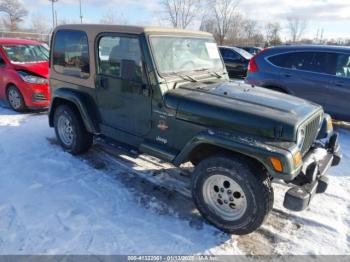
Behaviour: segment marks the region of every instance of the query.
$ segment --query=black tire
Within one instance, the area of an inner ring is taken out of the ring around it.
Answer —
[[[87,131],[79,114],[75,109],[68,105],[60,105],[55,109],[54,116],[54,124],[56,136],[59,142],[64,149],[70,153],[75,155],[84,153],[88,151],[91,147],[93,143],[93,135],[88,132]],[[71,130],[70,134],[72,139],[67,142],[65,136],[60,129],[60,121],[63,121],[67,119],[70,123],[70,130]]]
[[[23,96],[18,88],[14,85],[10,85],[7,89],[6,95],[9,106],[15,111],[19,112],[23,112],[27,110]],[[17,94],[17,99],[18,99],[15,103],[11,95],[11,93],[13,93]]]
[[[244,158],[236,157],[230,157],[219,155],[210,157],[201,161],[195,169],[192,186],[192,196],[196,206],[204,218],[216,227],[227,233],[239,235],[243,235],[251,233],[261,226],[272,209],[274,200],[271,182],[265,171],[255,163]],[[205,180],[214,175],[218,175],[228,177],[240,186],[244,194],[246,203],[245,208],[242,212],[241,216],[235,220],[226,220],[216,212],[210,204],[206,203],[204,195],[204,190]]]

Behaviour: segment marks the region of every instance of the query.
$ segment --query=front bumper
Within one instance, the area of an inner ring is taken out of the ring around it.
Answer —
[[[49,88],[48,84],[42,85],[25,83],[25,87],[24,85],[21,89],[21,91],[24,97],[25,103],[28,108],[46,108],[49,106],[50,100],[50,95]]]
[[[307,208],[315,194],[324,193],[328,186],[328,179],[326,174],[330,167],[338,165],[340,163],[342,156],[339,144],[339,137],[337,133],[333,133],[324,146],[319,145],[312,148],[305,158],[303,167],[300,174],[292,181],[291,181],[295,186],[289,189],[286,194],[284,200],[284,207],[293,211],[301,211]]]

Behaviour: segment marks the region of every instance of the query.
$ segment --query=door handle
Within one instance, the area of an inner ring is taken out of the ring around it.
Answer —
[[[292,75],[288,73],[284,73],[283,76],[288,78],[292,77]]]
[[[135,84],[136,89],[140,90],[138,91],[139,93],[140,94],[144,96],[148,96],[150,95],[150,91],[149,86],[145,84],[141,84],[137,83],[138,84]]]
[[[108,82],[107,78],[99,76],[97,78],[96,85],[100,88],[106,89],[108,86]]]

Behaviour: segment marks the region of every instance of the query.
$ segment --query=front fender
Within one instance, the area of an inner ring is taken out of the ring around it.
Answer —
[[[290,150],[277,146],[271,146],[271,144],[267,145],[262,141],[252,137],[249,137],[236,134],[210,131],[206,131],[199,134],[189,141],[180,153],[176,157],[173,162],[176,165],[186,162],[191,152],[201,145],[207,144],[237,153],[254,159],[263,165],[271,176],[288,181],[294,179],[299,173],[301,167],[294,168],[294,163],[293,156]],[[272,166],[269,157],[276,157],[281,160],[284,168],[283,173],[276,172]]]
[[[50,127],[54,127],[54,113],[55,109],[59,104],[66,103],[70,103],[74,105],[79,112],[85,126],[88,132],[96,134],[99,133],[98,119],[99,119],[97,108],[93,98],[92,98],[86,93],[76,90],[68,88],[58,88],[53,90],[49,112],[49,123]]]

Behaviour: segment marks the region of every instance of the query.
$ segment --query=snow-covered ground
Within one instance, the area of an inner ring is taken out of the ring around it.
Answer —
[[[0,254],[350,254],[350,131],[340,130],[344,159],[340,166],[331,170],[331,184],[326,194],[316,196],[310,208],[302,213],[292,213],[282,208],[283,196],[286,188],[275,184],[276,199],[273,211],[262,228],[256,232],[247,236],[230,236],[205,223],[194,211],[192,202],[181,195],[161,189],[132,175],[138,172],[144,172],[139,167],[132,170],[120,161],[111,164],[97,161],[97,153],[93,151],[85,156],[76,157],[64,152],[56,145],[53,130],[48,127],[48,122],[46,114],[18,114],[0,106]]]

